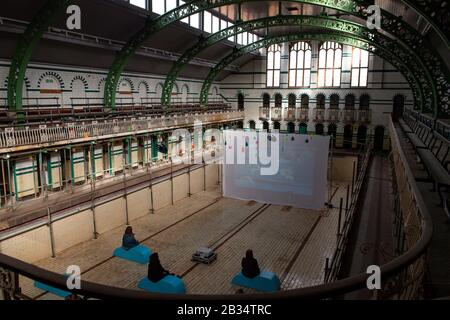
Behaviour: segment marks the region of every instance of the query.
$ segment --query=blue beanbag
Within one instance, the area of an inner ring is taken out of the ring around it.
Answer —
[[[51,293],[57,296],[64,298],[66,298],[71,295],[71,292],[66,291],[59,289],[53,287],[37,281],[35,281],[34,284],[35,287],[40,289]]]
[[[183,282],[180,278],[171,275],[167,275],[160,281],[155,283],[151,281],[146,277],[139,281],[138,288],[142,289],[149,292],[155,293],[178,294],[186,294],[186,290],[185,286]]]
[[[140,245],[127,250],[122,247],[116,248],[114,251],[113,256],[117,257],[142,264],[147,264],[149,261],[150,256],[152,253],[151,249],[143,245]]]
[[[263,271],[260,275],[252,279],[246,277],[240,272],[233,278],[232,283],[233,284],[244,287],[254,289],[258,291],[267,292],[275,292],[280,290],[280,281],[277,275],[271,272]]]

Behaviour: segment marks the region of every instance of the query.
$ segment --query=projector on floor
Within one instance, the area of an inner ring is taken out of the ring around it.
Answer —
[[[217,256],[217,254],[210,249],[209,248],[201,247],[192,255],[192,261],[201,262],[199,263],[209,264],[216,260]]]

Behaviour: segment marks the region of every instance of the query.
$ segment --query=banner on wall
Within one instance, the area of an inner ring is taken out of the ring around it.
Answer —
[[[255,132],[251,134],[247,131],[225,131],[224,136],[226,153],[223,168],[223,196],[245,200],[251,200],[278,205],[287,205],[300,208],[319,210],[324,209],[327,196],[327,179],[329,148],[330,138],[326,136],[312,136],[296,134],[275,134],[263,135]],[[272,162],[270,165],[277,170],[265,170],[271,174],[263,173],[268,164],[267,158],[268,154]],[[245,159],[245,163],[241,161],[229,161],[229,159]],[[273,165],[276,160],[278,165]]]

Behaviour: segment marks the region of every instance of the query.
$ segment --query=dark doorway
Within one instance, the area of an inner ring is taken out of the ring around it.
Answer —
[[[244,124],[243,121],[238,121],[237,124],[237,128],[239,129],[243,129],[244,128]]]
[[[384,127],[380,126],[377,126],[375,129],[374,142],[374,150],[379,151],[383,150],[384,138],[384,134],[385,130]]]
[[[333,146],[335,146],[336,137],[337,131],[337,127],[335,123],[330,123],[328,126],[328,136],[329,134],[332,138],[333,142]]]
[[[359,126],[357,135],[358,149],[364,148],[366,144],[367,138],[367,127],[363,125],[362,125],[360,126]]]
[[[242,93],[239,93],[238,96],[238,109],[240,110],[244,110],[245,105],[245,101],[244,96]]]
[[[287,132],[290,133],[295,133],[295,124],[291,122],[290,121],[287,125]]]
[[[315,129],[315,133],[318,135],[323,135],[324,133],[324,125],[320,123],[318,123],[317,125],[316,123]]]
[[[346,125],[344,128],[344,136],[343,147],[347,149],[348,149],[352,148],[353,130],[353,126],[351,125]]]
[[[269,123],[266,121],[264,121],[263,124],[263,130],[267,130],[268,132],[269,128]]]
[[[392,118],[394,122],[396,122],[400,119],[399,118],[403,117],[405,99],[403,95],[396,95],[394,98],[393,105],[393,109]]]
[[[255,121],[251,120],[250,122],[249,120],[249,128],[253,130],[255,130],[256,126],[256,125]]]
[[[307,134],[307,124],[303,123],[301,123],[299,127],[299,133],[302,134]]]
[[[273,128],[275,129],[273,130],[280,130],[281,125],[280,122],[274,122]]]

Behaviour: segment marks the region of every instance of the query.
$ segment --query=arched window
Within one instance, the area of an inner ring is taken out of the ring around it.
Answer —
[[[238,110],[244,110],[245,99],[243,94],[241,93],[239,93],[237,99],[238,97]]]
[[[294,94],[289,94],[288,99],[288,107],[291,108],[295,108],[296,106],[296,95]]]
[[[255,121],[251,120],[249,122],[249,128],[253,130],[255,130],[256,126],[256,125]]]
[[[318,96],[317,94],[316,101],[316,108],[319,109],[325,109],[325,96],[323,94],[319,94]]]
[[[301,97],[301,108],[304,109],[309,109],[309,96],[307,94],[303,94]]]
[[[369,52],[358,48],[352,48],[352,58],[351,81],[351,87],[367,87],[368,78],[369,56]]]
[[[355,109],[355,96],[352,94],[348,94],[345,98],[345,109],[347,110],[351,110]]]
[[[268,93],[264,93],[263,96],[263,107],[265,108],[269,108],[270,106],[270,95]]]
[[[368,110],[370,107],[370,99],[369,95],[365,94],[364,94],[360,96],[360,104],[359,109],[362,110]]]
[[[274,44],[267,49],[268,53],[267,54],[267,87],[279,87],[280,85],[281,60],[281,46],[277,44]]]
[[[282,95],[278,93],[276,94],[275,95],[275,107],[277,108],[281,108],[282,106]]]
[[[290,53],[289,80],[289,87],[310,87],[311,61],[311,46],[306,42],[299,42],[291,46]]]
[[[339,96],[336,94],[332,94],[330,97],[330,109],[339,109]]]
[[[321,45],[319,52],[318,84],[319,87],[339,87],[341,83],[341,77],[342,55],[342,45],[334,42],[326,42]]]

